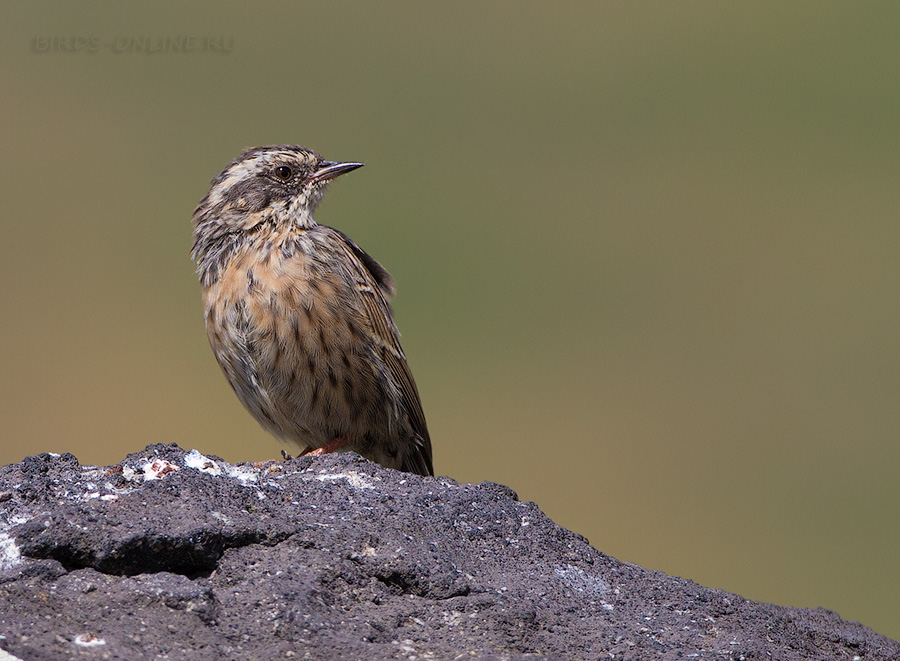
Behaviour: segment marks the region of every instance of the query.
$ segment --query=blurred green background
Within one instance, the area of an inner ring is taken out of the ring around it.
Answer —
[[[900,4],[828,2],[397,2],[130,4],[91,1],[6,3],[0,41],[2,97],[2,295],[1,463],[44,451],[73,452],[83,463],[110,464],[153,442],[174,442],[237,462],[277,457],[278,447],[243,410],[221,374],[206,341],[190,249],[190,216],[213,176],[247,145],[301,143],[334,160],[363,160],[367,167],[335,183],[316,217],[347,232],[392,272],[400,288],[394,306],[434,440],[436,470],[461,481],[503,482],[612,556],[768,602],[831,609],[899,639],[900,363],[898,168],[900,161]],[[193,36],[193,51],[136,52],[137,44]]]

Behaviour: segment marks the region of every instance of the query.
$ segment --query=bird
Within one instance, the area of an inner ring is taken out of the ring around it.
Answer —
[[[191,253],[201,285],[206,331],[213,353],[238,398],[259,424],[282,444],[284,457],[353,451],[388,468],[429,476],[434,474],[431,443],[418,390],[401,345],[390,303],[397,289],[389,272],[341,231],[316,222],[312,216],[331,180],[361,167],[364,163],[328,161],[311,149],[289,144],[248,148],[216,176],[192,215],[193,243]]]

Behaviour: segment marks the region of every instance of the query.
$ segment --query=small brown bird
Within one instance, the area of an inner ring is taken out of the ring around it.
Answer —
[[[312,215],[331,179],[361,167],[362,163],[325,161],[314,151],[298,146],[268,146],[248,149],[211,181],[211,188],[193,213],[193,257],[202,286],[207,335],[215,355],[237,396],[250,413],[294,455],[352,450],[385,466],[423,475],[433,475],[431,443],[416,386],[399,341],[389,302],[396,290],[390,273],[340,231],[316,223]]]

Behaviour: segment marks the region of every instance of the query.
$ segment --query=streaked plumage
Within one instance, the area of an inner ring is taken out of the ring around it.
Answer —
[[[389,273],[340,231],[316,223],[311,216],[329,180],[362,164],[328,162],[312,151],[295,145],[249,148],[212,181],[211,189],[193,213],[194,243],[192,254],[201,280],[207,331],[211,346],[229,382],[248,411],[294,455],[322,448],[352,450],[386,466],[424,475],[433,475],[430,441],[417,389],[400,344],[389,303],[396,289]]]

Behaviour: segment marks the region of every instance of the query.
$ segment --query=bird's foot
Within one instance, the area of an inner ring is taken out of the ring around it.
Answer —
[[[299,456],[319,456],[336,451],[345,445],[349,442],[349,437],[343,435],[339,435],[322,447],[317,449],[307,449]]]
[[[283,449],[281,451],[281,455],[284,461],[288,461],[292,460],[293,457],[289,454]],[[307,453],[305,450],[300,456],[304,456],[302,455]]]

